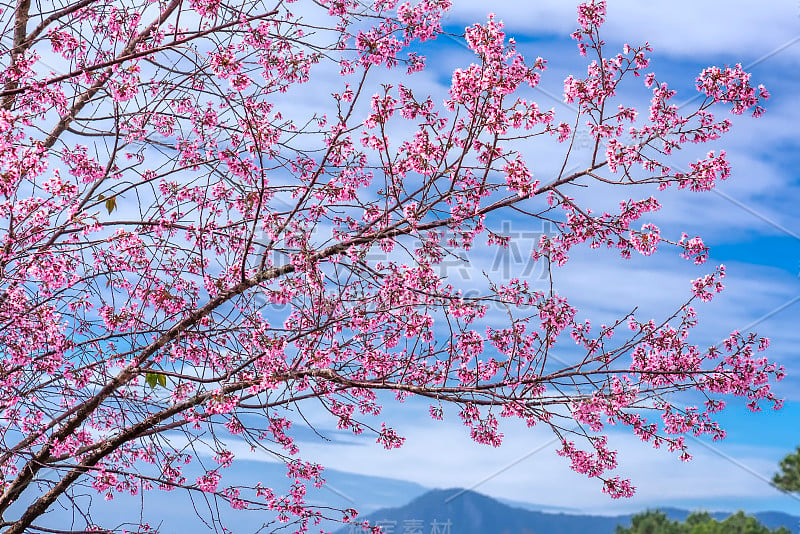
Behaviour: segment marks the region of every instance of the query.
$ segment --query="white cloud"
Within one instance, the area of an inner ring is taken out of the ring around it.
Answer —
[[[716,55],[730,57],[744,55],[743,61],[756,59],[800,35],[800,8],[795,1],[784,0],[757,3],[741,0],[706,2],[679,0],[668,2],[643,2],[635,0],[608,0],[608,14],[603,36],[610,42],[624,41],[632,44],[648,41],[658,53],[672,54],[687,58],[695,58],[699,55]],[[519,2],[515,0],[496,0],[489,5],[484,2],[469,0],[456,0],[449,19],[451,23],[468,24],[485,20],[487,13],[492,10],[504,22],[510,31],[530,35],[537,33],[566,36],[576,28],[576,1],[542,0],[535,2]],[[785,57],[797,57],[799,45],[777,54]]]
[[[694,460],[685,463],[665,450],[655,450],[628,434],[616,432],[611,435],[610,445],[619,450],[620,467],[615,474],[631,478],[637,489],[636,497],[614,501],[600,491],[601,484],[569,469],[569,462],[555,454],[558,444],[549,430],[544,428],[527,429],[523,425],[503,423],[506,437],[502,446],[497,449],[476,444],[469,439],[467,431],[455,422],[438,423],[423,417],[397,426],[407,441],[400,449],[388,451],[371,442],[333,447],[322,444],[302,444],[305,459],[313,459],[330,468],[365,475],[376,475],[415,482],[429,487],[448,488],[453,487],[470,488],[494,497],[532,503],[549,507],[566,507],[594,513],[620,514],[655,506],[669,506],[673,503],[722,501],[737,502],[749,509],[761,499],[780,500],[780,494],[765,481],[771,475],[782,452],[767,448],[738,448],[714,446],[721,454],[689,441]],[[736,456],[734,463],[724,456]]]

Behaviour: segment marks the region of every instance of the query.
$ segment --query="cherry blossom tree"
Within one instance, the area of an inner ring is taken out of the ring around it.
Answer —
[[[669,188],[708,191],[731,173],[724,151],[711,152],[682,171],[672,163],[682,145],[716,140],[732,126],[717,110],[759,116],[768,93],[737,65],[703,70],[695,81],[702,98],[685,114],[672,102],[676,92],[648,72],[648,44],[612,51],[600,38],[606,2],[581,3],[574,37],[589,69],[564,81],[564,96],[579,112],[564,118],[524,97],[546,72],[545,59],[525,60],[494,17],[464,30],[475,62],[455,71],[444,103],[413,88],[425,66],[424,45],[443,34],[442,18],[451,0],[396,1],[184,0],[57,0],[49,4],[20,0],[5,7],[0,116],[0,458],[2,531],[9,534],[44,531],[39,522],[55,506],[79,509],[75,496],[89,492],[107,498],[145,492],[188,492],[247,513],[256,510],[305,533],[323,518],[358,523],[355,510],[332,511],[305,503],[306,485],[324,485],[321,466],[303,459],[294,431],[306,404],[325,410],[338,428],[370,436],[385,448],[401,447],[404,438],[380,418],[381,404],[412,397],[427,401],[433,419],[457,412],[474,441],[497,446],[503,439],[497,421],[508,417],[551,429],[562,441],[557,451],[578,472],[599,479],[612,498],[632,495],[632,482],[614,473],[617,454],[607,445],[606,424],[626,426],[641,439],[689,458],[684,435],[725,436],[714,417],[730,396],[742,396],[752,409],[781,404],[769,388],[783,370],[758,354],[768,343],[754,334],[734,332],[719,346],[703,349],[688,339],[697,322],[693,303],[709,300],[723,288],[724,267],[710,268],[688,285],[685,304],[668,317],[640,317],[634,310],[608,325],[594,326],[552,284],[577,248],[612,248],[625,258],[666,248],[699,265],[709,253],[700,237],[662,235],[654,224],[636,222],[660,208],[657,192]],[[501,251],[511,244],[500,223],[512,219],[525,225],[549,221],[556,232],[542,235],[531,255],[545,266],[545,281],[488,276],[477,294],[438,268],[448,261],[479,270],[478,250]],[[236,459],[230,444],[238,441],[282,459],[293,484],[286,495],[255,474],[249,485],[226,485],[223,473]],[[596,214],[568,194],[573,185],[614,188],[623,199],[616,210]],[[535,176],[522,147],[534,142],[552,145],[561,173]],[[75,530],[153,532],[145,510],[123,519],[128,526],[93,525],[89,510],[76,510],[86,522]],[[652,102],[641,116],[617,94],[624,83],[648,95]],[[325,114],[296,105],[304,87],[329,98]],[[591,156],[580,159],[574,147],[579,128],[590,128]],[[552,355],[555,346],[569,347],[576,359],[564,366]],[[679,399],[700,399],[693,408]]]

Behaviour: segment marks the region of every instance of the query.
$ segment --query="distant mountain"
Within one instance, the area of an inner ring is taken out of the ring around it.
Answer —
[[[632,515],[614,516],[599,516],[541,512],[513,507],[481,494],[469,490],[450,489],[430,491],[416,498],[405,506],[379,510],[366,516],[374,524],[383,525],[387,534],[613,534],[617,525],[629,525]],[[765,512],[752,514],[771,529],[783,526],[793,532],[799,518],[778,512]],[[688,515],[689,511],[667,508],[662,510],[671,519],[683,521]],[[362,533],[354,528],[340,529],[337,534]],[[725,519],[730,513],[719,512],[710,514],[718,519]]]

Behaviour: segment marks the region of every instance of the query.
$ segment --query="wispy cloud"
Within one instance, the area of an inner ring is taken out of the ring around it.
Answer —
[[[740,61],[755,59],[798,36],[800,32],[799,8],[796,2],[788,0],[757,3],[741,0],[726,2],[695,2],[688,0],[677,0],[670,2],[643,3],[636,0],[607,0],[609,17],[604,31],[609,41],[623,40],[632,43],[648,41],[659,53],[694,58],[700,55],[707,57],[738,57]],[[489,11],[496,13],[512,31],[530,34],[566,35],[574,29],[577,3],[558,0],[544,0],[531,3],[512,0],[497,0],[490,4],[473,0],[456,1],[450,20],[454,23],[470,24],[484,19]],[[800,47],[794,50],[782,51],[786,60],[800,54]]]
[[[499,450],[469,442],[467,430],[457,425],[443,424],[424,419],[406,419],[398,428],[408,440],[402,448],[388,452],[370,442],[333,448],[308,444],[303,445],[304,455],[332,468],[364,475],[375,474],[414,482],[430,487],[457,487],[470,488],[495,497],[529,502],[544,506],[577,508],[589,512],[611,514],[625,513],[653,506],[686,505],[685,503],[722,502],[741,503],[741,507],[753,510],[769,506],[791,510],[791,499],[772,488],[768,482],[781,451],[770,447],[727,446],[722,454],[696,443],[689,442],[695,459],[685,464],[675,455],[662,450],[655,450],[624,432],[612,432],[610,444],[620,450],[620,475],[632,477],[638,494],[630,500],[613,501],[600,492],[600,483],[570,471],[567,461],[556,456],[552,433],[543,428],[531,430],[520,425],[503,422],[506,438]],[[747,467],[736,466],[728,457]]]

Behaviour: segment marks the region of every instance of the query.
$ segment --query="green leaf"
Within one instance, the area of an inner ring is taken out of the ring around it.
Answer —
[[[112,196],[105,200],[105,205],[107,210],[110,215],[112,212],[116,207],[116,196]]]
[[[796,451],[787,455],[779,464],[780,472],[774,475],[772,482],[778,488],[788,492],[800,492],[800,446]]]
[[[159,375],[156,373],[149,373],[149,372],[145,374],[146,382],[146,384],[152,388],[154,388],[158,385],[159,379]]]
[[[157,375],[158,380],[158,384],[162,386],[162,387],[166,387],[166,375],[160,374]]]

